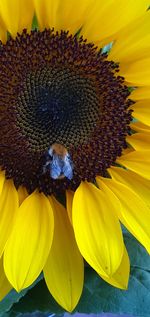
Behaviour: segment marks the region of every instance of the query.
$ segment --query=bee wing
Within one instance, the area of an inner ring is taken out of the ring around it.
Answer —
[[[73,177],[73,168],[72,163],[69,157],[66,157],[64,161],[64,164],[62,170],[63,174],[69,179],[71,180]]]
[[[54,179],[56,179],[61,175],[62,169],[60,162],[60,161],[57,157],[56,155],[54,158],[53,156],[53,159],[50,164],[50,176]]]

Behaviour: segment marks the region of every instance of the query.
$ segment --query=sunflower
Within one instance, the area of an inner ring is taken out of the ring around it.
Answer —
[[[67,311],[72,311],[77,304],[82,292],[84,276],[84,259],[107,283],[126,290],[129,277],[129,258],[124,244],[121,223],[135,236],[146,249],[150,253],[150,214],[149,210],[150,168],[150,106],[150,60],[149,56],[150,42],[150,22],[149,1],[143,0],[131,1],[117,0],[63,0],[2,0],[0,4],[0,116],[1,123],[0,136],[0,209],[1,213],[0,222],[0,295],[1,299],[13,288],[19,291],[31,285],[42,271],[49,291],[58,303]],[[36,19],[36,29],[33,23]]]

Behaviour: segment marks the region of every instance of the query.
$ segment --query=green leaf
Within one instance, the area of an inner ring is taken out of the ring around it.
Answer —
[[[129,287],[127,291],[116,289],[108,285],[104,281],[100,280],[96,273],[89,270],[86,274],[85,286],[83,295],[77,308],[78,312],[83,313],[97,313],[108,312],[122,314],[130,314],[136,316],[145,317],[149,317],[150,290],[150,273],[148,272],[137,269],[131,269],[131,274],[130,278]]]
[[[14,290],[10,291],[6,297],[0,302],[0,317],[10,316],[10,312],[14,304],[20,301],[21,298],[24,297],[29,290],[30,289],[36,285],[42,278],[42,273],[37,280],[28,288],[24,290],[19,293],[18,293]]]
[[[138,268],[143,270],[150,271],[150,257],[142,245],[132,236],[127,232],[125,233],[124,234],[124,238],[125,242],[128,252],[130,260],[131,266],[133,268]]]
[[[122,314],[130,314],[135,316],[146,317],[150,316],[149,304],[150,306],[150,257],[142,246],[127,232],[124,235],[125,239],[125,243],[127,247],[130,258],[131,266],[131,272],[130,277],[129,286],[127,291],[117,289],[112,287],[106,283],[93,271],[87,268],[85,276],[85,285],[83,295],[77,308],[80,313],[95,313],[108,312]]]
[[[125,239],[125,243],[127,247],[131,262],[131,272],[130,276],[129,287],[127,291],[117,289],[104,282],[90,267],[85,267],[85,281],[83,293],[79,303],[74,312],[77,311],[81,313],[97,313],[108,312],[122,314],[129,314],[142,317],[149,317],[150,315],[149,307],[150,303],[150,258],[143,247],[126,231],[124,234]],[[12,308],[17,317],[17,312],[30,313],[35,311],[59,314],[63,314],[63,309],[56,303],[50,294],[43,280],[38,283],[21,298]]]
[[[44,280],[42,280],[38,283],[37,283],[35,287],[28,291],[28,293],[17,303],[13,306],[13,311],[17,313],[17,312],[26,313],[31,313],[35,311],[51,313],[54,313],[59,314],[64,312],[64,310],[58,305],[50,294],[47,288]]]

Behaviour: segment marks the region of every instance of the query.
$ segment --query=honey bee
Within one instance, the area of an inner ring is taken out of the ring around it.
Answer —
[[[51,145],[51,146],[48,150],[47,155],[48,153],[48,159],[46,163],[43,168],[43,170],[44,174],[47,170],[49,170],[51,178],[56,179],[62,179],[66,177],[70,180],[73,178],[73,164],[71,160],[71,158],[67,150],[63,145],[58,143],[55,143]]]

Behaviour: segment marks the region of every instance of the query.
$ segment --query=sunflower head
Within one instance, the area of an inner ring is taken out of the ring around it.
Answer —
[[[0,2],[0,140],[0,208],[1,212],[0,223],[1,234],[0,243],[0,269],[2,281],[2,298],[13,286],[18,292],[31,285],[43,270],[46,283],[50,292],[59,304],[67,311],[72,311],[77,304],[82,292],[84,277],[84,259],[107,283],[126,290],[129,277],[129,260],[123,237],[120,221],[135,236],[146,249],[150,253],[150,223],[149,202],[150,154],[149,137],[150,113],[149,109],[150,89],[149,31],[150,27],[150,14],[147,10],[149,2],[145,0],[132,1],[74,0],[33,0],[6,0]],[[32,28],[33,16],[37,21],[37,28]]]
[[[118,64],[107,60],[107,54],[102,53],[98,48],[78,34],[72,35],[65,31],[58,32],[46,29],[42,32],[35,30],[29,34],[25,30],[14,39],[10,37],[6,44],[2,45],[0,65],[2,72],[0,80],[1,88],[0,112],[4,122],[0,131],[1,151],[0,165],[5,169],[7,178],[12,178],[16,187],[24,186],[30,194],[36,189],[47,194],[56,194],[67,189],[76,190],[81,181],[93,182],[97,175],[105,176],[107,168],[114,164],[117,157],[121,155],[123,149],[127,147],[126,137],[131,131],[129,124],[132,119],[130,106],[133,102],[128,97],[130,93],[124,82],[124,78],[118,75],[119,68]],[[65,174],[65,169],[68,165],[64,162],[65,156],[59,161],[55,150],[55,159],[49,150],[54,144],[58,144],[66,149],[72,161],[70,165],[71,177],[67,177],[69,172]]]

